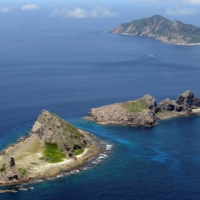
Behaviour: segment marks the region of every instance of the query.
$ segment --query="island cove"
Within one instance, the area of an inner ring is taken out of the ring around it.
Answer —
[[[184,116],[188,116],[200,113],[200,99],[196,97],[192,92],[189,90],[178,96],[176,100],[171,100],[168,98],[161,102],[157,106],[156,99],[148,94],[141,98],[137,100],[118,103],[113,104],[97,108],[93,108],[88,112],[88,116],[84,118],[102,124],[117,124],[122,125],[145,126],[155,126],[159,120],[169,119],[170,118]]]
[[[44,110],[35,123],[28,137],[20,139],[17,143],[9,146],[1,152],[0,159],[0,186],[19,184],[28,182],[39,179],[52,178],[64,172],[69,172],[81,166],[90,158],[106,150],[99,140],[89,133],[85,131],[77,129],[73,126],[56,115]]]
[[[165,43],[181,45],[200,45],[200,28],[193,25],[188,24],[184,24],[184,23],[177,20],[171,21],[162,16],[158,15],[154,15],[154,16],[137,20],[133,20],[132,22],[128,23],[124,23],[120,25],[109,31],[107,33],[118,34],[137,36],[141,36],[152,37]]]

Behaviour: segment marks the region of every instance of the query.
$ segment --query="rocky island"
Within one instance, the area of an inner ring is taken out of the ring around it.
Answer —
[[[128,23],[124,23],[109,31],[108,30],[109,33],[118,34],[130,35],[137,36],[142,36],[153,37],[163,42],[168,43],[174,44],[189,45],[200,44],[200,28],[193,25],[188,24],[184,24],[184,23],[177,20],[171,21],[162,16],[158,15],[154,15],[154,16],[137,20],[133,20],[132,22]]]
[[[123,125],[146,126],[154,126],[159,122],[157,121],[174,117],[192,115],[200,112],[200,99],[196,97],[192,92],[189,90],[178,96],[176,100],[171,100],[168,98],[161,102],[157,106],[156,99],[148,94],[141,98],[137,100],[124,102],[122,103],[117,103],[97,108],[93,108],[90,110],[86,119],[94,121],[101,124],[119,124]]]
[[[0,185],[6,185],[19,184],[31,181],[36,179],[43,178],[48,178],[53,177],[58,174],[65,171],[69,171],[81,165],[89,158],[100,153],[101,149],[99,142],[95,137],[88,133],[82,130],[77,129],[73,126],[56,115],[44,110],[35,123],[30,132],[29,136],[18,141],[18,143],[11,145],[1,152],[0,157]]]

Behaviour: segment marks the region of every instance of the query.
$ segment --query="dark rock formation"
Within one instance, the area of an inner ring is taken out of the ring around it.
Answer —
[[[11,181],[14,179],[15,180],[19,180],[18,175],[15,175],[7,178]]]
[[[180,95],[178,97],[175,102],[180,105],[185,106],[183,107],[189,108],[193,106],[195,106],[200,107],[200,99],[196,97],[195,96],[191,91],[187,90],[187,91]]]
[[[14,182],[18,181],[24,177],[24,176],[19,170],[15,163],[14,158],[11,158],[9,163],[3,164],[2,168],[1,169],[0,176],[0,180],[3,181],[7,181],[11,182],[15,181]]]
[[[146,102],[147,107],[151,110],[155,111],[157,106],[156,99],[150,95],[148,94],[143,97],[143,98]]]
[[[31,132],[39,137],[43,143],[43,144],[48,143],[56,143],[61,151],[65,153],[66,155],[70,155],[67,153],[69,152],[73,154],[74,150],[79,148],[79,149],[83,148],[87,146],[87,143],[83,135],[73,126],[56,115],[44,110],[37,120],[33,127]]]
[[[171,111],[176,111],[178,112],[185,111],[185,110],[184,106],[179,105],[173,101],[168,98],[166,99],[160,103],[159,104],[156,109],[156,112]]]
[[[13,157],[10,159],[10,167],[16,166],[15,165],[15,161]]]

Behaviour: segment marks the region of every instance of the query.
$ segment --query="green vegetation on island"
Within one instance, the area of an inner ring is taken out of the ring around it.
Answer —
[[[75,156],[82,154],[84,151],[83,149],[76,149],[75,152]]]
[[[19,170],[25,177],[28,173],[28,170],[24,168],[19,168]]]
[[[47,162],[52,163],[62,162],[65,157],[66,159],[66,155],[59,149],[57,144],[55,143],[45,143],[45,148],[43,153],[43,157],[41,157],[41,159]]]
[[[146,102],[144,99],[140,99],[136,101],[131,101],[122,103],[121,106],[124,108],[129,112],[133,112],[133,113],[145,111],[147,109],[148,109]]]
[[[2,164],[2,167],[0,169],[0,173],[5,171],[6,169],[6,165],[4,164]]]
[[[154,16],[137,20],[134,20],[129,23],[124,23],[117,27],[109,31],[110,33],[123,34],[127,34],[135,36],[146,36],[153,37],[157,39],[167,43],[180,44],[191,44],[200,43],[200,28],[190,24],[184,24],[184,23],[177,20],[171,21],[162,16],[158,15],[154,15]]]
[[[83,164],[86,160],[95,155],[99,154],[101,152],[99,139],[98,140],[90,134],[82,130],[77,129],[72,125],[62,119],[57,115],[53,114],[48,111],[44,110],[39,116],[32,128],[29,136],[20,140],[16,143],[9,146],[1,152],[0,159],[0,185],[8,185],[25,183],[40,177],[53,177],[59,174],[65,170],[71,170]],[[86,153],[83,152],[86,150]]]
[[[158,120],[172,118],[172,117],[185,116],[200,113],[200,99],[195,96],[192,92],[188,90],[178,96],[176,100],[171,100],[167,98],[161,102],[157,106],[156,99],[148,94],[137,100],[120,103],[116,103],[109,105],[104,106],[97,108],[92,108],[88,113],[87,119],[92,120],[98,123],[103,124],[120,124],[124,125],[147,126],[153,126],[157,124]]]

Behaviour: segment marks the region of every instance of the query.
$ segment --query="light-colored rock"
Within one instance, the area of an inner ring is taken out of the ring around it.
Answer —
[[[123,103],[118,103],[91,109],[89,112],[89,118],[94,120],[95,122],[105,124],[120,124],[125,125],[146,126],[152,126],[156,124],[156,118],[155,114],[156,102],[155,98],[149,95],[145,95],[144,97],[140,99],[135,101],[131,101]],[[133,109],[139,110],[138,112]]]

